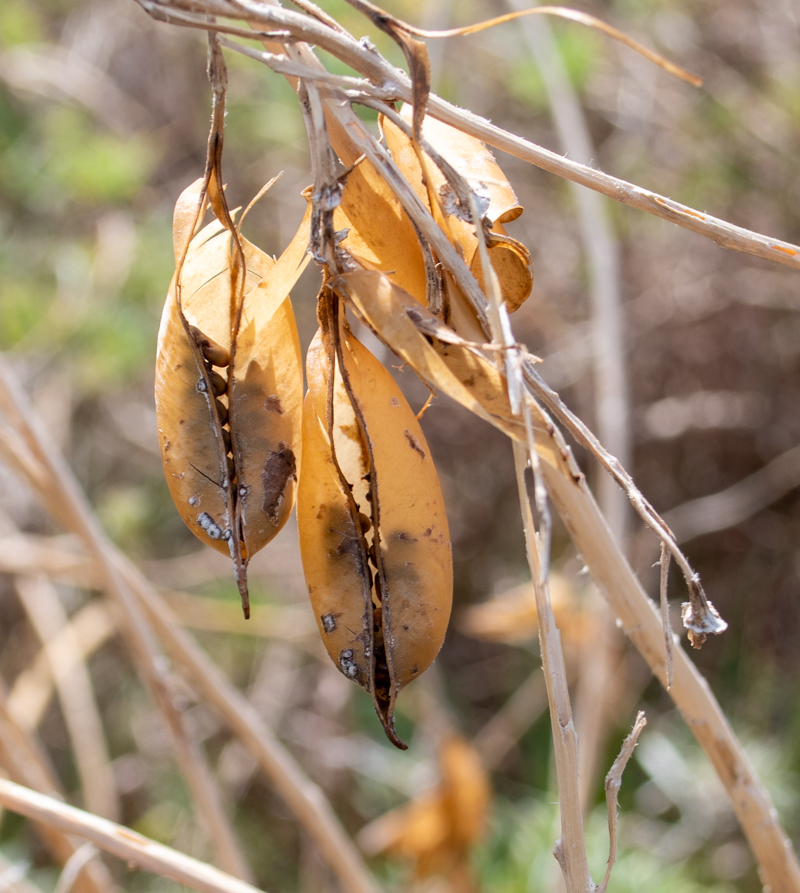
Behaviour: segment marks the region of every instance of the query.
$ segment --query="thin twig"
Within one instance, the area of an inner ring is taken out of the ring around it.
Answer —
[[[16,725],[8,710],[5,686],[0,682],[0,764],[11,779],[46,794],[57,797],[63,796],[57,777],[38,738]],[[61,831],[45,824],[37,824],[37,831],[56,862],[64,866],[78,848],[77,844]],[[104,865],[95,861],[85,866],[77,881],[77,887],[80,893],[110,893],[113,885]]]
[[[119,819],[120,807],[117,789],[91,679],[83,659],[82,650],[57,594],[51,585],[43,578],[19,577],[16,581],[16,590],[30,622],[40,639],[55,682],[83,793],[85,807],[90,811],[115,821]]]
[[[62,871],[53,893],[68,893],[73,887],[83,867],[98,854],[98,850],[90,843],[85,843],[75,851],[67,862]]]
[[[519,500],[522,513],[528,560],[536,598],[540,647],[550,710],[559,798],[562,836],[556,844],[554,853],[560,864],[568,893],[591,893],[593,886],[587,862],[579,788],[578,753],[578,741],[572,718],[560,635],[555,624],[528,496],[525,473],[529,458],[527,449],[515,441],[513,445]]]
[[[256,888],[215,868],[121,826],[4,779],[0,779],[0,803],[6,808],[39,823],[83,838],[132,865],[168,878],[202,893],[260,893]]]
[[[637,743],[640,734],[646,724],[645,712],[640,711],[637,716],[632,730],[624,740],[619,754],[612,765],[605,779],[605,786],[608,816],[609,838],[609,856],[605,876],[601,882],[596,888],[596,893],[605,893],[617,855],[618,798],[622,780],[623,773]]]
[[[668,692],[671,688],[673,683],[673,636],[669,611],[668,588],[670,555],[663,540],[660,545],[660,559],[659,563],[660,573],[660,586],[659,584],[661,618],[664,634],[664,643],[666,674],[666,685]]]

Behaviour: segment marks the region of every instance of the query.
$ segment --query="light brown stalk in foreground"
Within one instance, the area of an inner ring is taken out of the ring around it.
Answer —
[[[223,872],[216,868],[154,841],[129,829],[4,779],[0,779],[0,805],[39,823],[85,839],[134,866],[174,880],[178,883],[203,893],[260,893],[256,888]]]
[[[88,669],[83,661],[79,644],[56,591],[45,578],[18,577],[16,584],[17,593],[30,621],[41,641],[56,686],[64,720],[70,739],[86,808],[92,812],[115,821],[119,819],[120,806],[104,733]]]
[[[8,775],[17,782],[56,797],[63,795],[59,783],[38,739],[17,726],[9,713],[4,685],[0,681],[0,764]],[[64,866],[78,849],[78,844],[61,831],[46,824],[37,823],[36,830],[56,862]],[[76,888],[82,893],[110,893],[114,888],[104,864],[94,860],[85,866],[76,882]]]
[[[590,893],[594,888],[587,861],[579,786],[578,742],[571,711],[567,679],[560,634],[556,626],[550,602],[549,590],[542,562],[541,547],[535,529],[525,479],[525,471],[528,464],[529,453],[519,442],[514,442],[514,456],[520,505],[523,519],[527,554],[536,600],[540,649],[547,690],[553,739],[562,835],[556,844],[554,853],[561,867],[567,893]]]

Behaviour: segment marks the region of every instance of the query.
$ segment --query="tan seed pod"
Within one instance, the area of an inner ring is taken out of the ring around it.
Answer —
[[[292,510],[301,443],[302,370],[298,336],[288,295],[306,263],[307,217],[289,247],[277,262],[237,234],[246,266],[243,287],[234,237],[217,219],[193,236],[203,181],[198,181],[183,193],[176,206],[174,233],[177,270],[168,294],[159,331],[155,392],[160,445],[166,479],[175,505],[188,527],[203,542],[233,558],[245,615],[249,616],[246,577],[246,561],[276,535]],[[211,367],[226,370],[226,377]]]
[[[443,643],[452,601],[452,562],[448,528],[440,486],[430,453],[417,419],[388,370],[352,335],[334,298],[331,316],[320,315],[323,326],[310,346],[307,361],[308,390],[303,416],[304,464],[298,491],[298,522],[301,552],[309,593],[324,644],[342,673],[369,691],[388,737],[399,747],[405,747],[394,731],[394,705],[398,692],[431,664]]]
[[[533,279],[533,271],[530,254],[525,246],[507,235],[503,224],[514,220],[524,212],[514,191],[492,154],[482,142],[430,116],[425,116],[422,134],[431,146],[463,176],[472,188],[480,191],[487,203],[484,215],[490,226],[487,238],[492,263],[499,280],[503,298],[510,312],[516,310],[530,295]],[[421,200],[430,207],[430,194],[437,196],[432,213],[458,249],[480,285],[484,287],[477,240],[472,223],[458,215],[451,199],[453,193],[444,175],[429,158],[425,157],[426,167],[424,180],[418,156],[409,137],[388,119],[382,118],[381,123],[388,146],[397,164]],[[412,109],[406,105],[402,111],[403,117],[410,122]],[[451,285],[448,292],[453,295],[457,290]]]

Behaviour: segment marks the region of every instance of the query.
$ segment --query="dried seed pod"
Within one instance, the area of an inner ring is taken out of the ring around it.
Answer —
[[[187,526],[206,544],[232,557],[247,617],[246,561],[276,535],[291,511],[299,462],[302,394],[302,372],[299,341],[288,294],[306,264],[307,226],[303,225],[278,262],[215,220],[191,239],[199,211],[200,180],[187,189],[176,206],[174,230],[177,271],[170,288],[161,321],[156,368],[156,405],[163,466],[173,500]],[[228,368],[227,380],[211,367]],[[242,270],[236,242],[241,248],[246,267]]]
[[[519,217],[523,210],[510,184],[491,153],[481,141],[427,115],[423,127],[423,137],[439,152],[482,198],[485,207],[482,212],[490,227],[486,235],[492,263],[499,280],[503,298],[510,312],[516,310],[529,296],[532,288],[533,272],[530,254],[524,245],[508,236],[502,225]],[[457,206],[454,194],[444,175],[427,156],[424,180],[418,156],[410,139],[390,120],[381,118],[382,128],[389,148],[396,162],[422,201],[429,206],[430,191],[439,197],[432,209],[432,213],[458,249],[477,280],[483,288],[483,279],[474,227],[464,209]],[[401,113],[406,120],[411,121],[411,109],[406,105]],[[452,285],[448,290],[452,295],[456,290]]]
[[[342,245],[349,253],[365,260],[369,265],[386,273],[395,282],[424,303],[426,291],[426,271],[416,232],[413,225],[386,181],[365,158],[357,164],[346,177],[341,203],[334,213],[334,224],[337,231],[348,231]]]
[[[430,665],[441,647],[450,613],[452,593],[452,559],[443,500],[432,458],[417,420],[391,375],[348,329],[334,297],[331,315],[319,314],[323,326],[310,347],[307,359],[308,392],[304,406],[303,429],[304,464],[298,492],[298,522],[302,560],[309,592],[325,646],[342,673],[369,691],[387,735],[397,746],[404,747],[394,731],[394,705],[398,692]]]

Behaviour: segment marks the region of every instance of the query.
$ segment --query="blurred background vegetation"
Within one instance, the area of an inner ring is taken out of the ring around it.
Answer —
[[[436,777],[435,727],[445,709],[453,727],[472,740],[529,680],[538,663],[532,624],[521,637],[467,635],[466,609],[525,582],[527,572],[508,440],[441,398],[423,419],[447,499],[456,573],[454,623],[433,673],[402,695],[398,728],[412,748],[401,755],[384,742],[367,696],[340,676],[323,655],[307,606],[293,523],[253,562],[254,622],[240,621],[229,563],[192,539],[169,500],[158,455],[152,391],[157,326],[172,271],[171,212],[179,191],[202,173],[209,112],[204,36],[152,22],[132,0],[5,0],[0,6],[0,345],[65,453],[110,536],[158,585],[206,599],[181,614],[231,679],[244,690],[331,800],[351,833],[431,785]],[[792,0],[598,0],[580,5],[703,76],[705,87],[693,90],[625,50],[577,26],[556,21],[552,31],[586,115],[596,151],[593,166],[732,222],[797,244],[800,235],[800,10]],[[607,202],[621,249],[635,480],[660,512],[736,484],[800,443],[800,281],[794,271],[731,252],[658,219]],[[800,841],[800,497],[791,482],[797,460],[778,498],[734,526],[693,538],[685,547],[730,630],[693,654],[766,781],[796,846]],[[622,856],[611,890],[758,890],[758,878],[721,787],[642,660],[628,647],[616,675],[618,691],[600,765],[607,769],[639,706],[650,722],[622,788]],[[534,253],[535,292],[514,318],[516,336],[546,360],[541,371],[579,415],[595,428],[586,268],[571,194],[565,182],[513,159],[497,156],[527,211],[508,230]],[[279,170],[284,175],[250,215],[248,237],[270,253],[279,253],[299,225],[310,175],[305,133],[295,96],[282,78],[231,53],[224,168],[233,205],[243,204]],[[124,652],[109,640],[89,660],[127,825],[177,847],[207,858],[161,729]],[[485,889],[504,893],[551,889],[558,868],[550,853],[556,833],[547,713],[533,710],[496,753],[488,833],[471,858]],[[507,25],[481,35],[430,44],[436,92],[514,132],[559,152],[545,90],[521,26]],[[209,709],[198,703],[191,712],[219,776],[260,885],[275,891],[337,889],[284,807]],[[8,574],[0,574],[0,674],[10,687],[38,649]],[[557,532],[553,560],[566,579],[565,635],[577,679],[593,640],[576,618],[587,588],[580,561],[563,532]],[[508,11],[500,0],[393,0],[391,11],[423,27],[449,28]],[[16,532],[49,537],[60,533],[22,484],[0,465],[0,546]],[[23,821],[4,816],[0,848],[7,858],[31,860],[30,877],[48,890],[57,876]],[[39,731],[69,790],[77,786],[59,707],[54,700]],[[318,270],[308,269],[293,297],[304,349],[313,334]],[[324,0],[321,5],[357,36],[366,34],[398,65],[398,52],[342,0]],[[635,533],[627,549],[644,583],[656,594],[654,539]],[[596,880],[607,853],[599,779],[589,841]],[[119,881],[135,890],[172,890],[175,884],[131,873]],[[375,862],[386,883],[406,884],[403,862]],[[58,586],[70,614],[92,597],[82,589]],[[421,405],[426,395],[409,372],[397,373],[413,404]],[[592,480],[596,469],[580,455]]]

